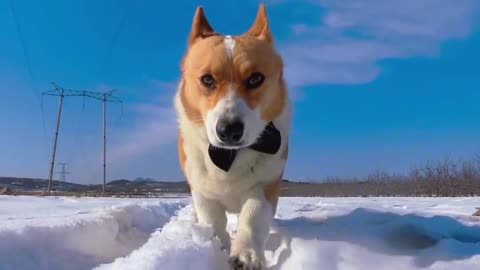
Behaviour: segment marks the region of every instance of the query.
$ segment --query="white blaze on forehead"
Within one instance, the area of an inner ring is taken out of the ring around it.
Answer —
[[[235,41],[230,35],[226,35],[224,41],[225,44],[227,55],[230,59],[233,57],[233,52],[235,44]]]

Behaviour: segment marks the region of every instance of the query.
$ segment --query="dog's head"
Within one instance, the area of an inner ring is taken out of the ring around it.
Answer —
[[[183,86],[180,90],[180,98],[188,119],[198,126],[205,127],[209,142],[214,146],[233,149],[245,147],[254,144],[261,134],[267,124],[281,114],[286,103],[287,96],[283,78],[283,61],[274,48],[272,34],[269,26],[265,7],[261,5],[254,23],[248,32],[239,36],[226,36],[216,33],[208,22],[201,6],[197,10],[194,18],[187,51],[182,63]]]

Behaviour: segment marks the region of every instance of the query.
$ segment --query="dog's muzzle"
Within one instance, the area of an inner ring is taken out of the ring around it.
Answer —
[[[218,121],[216,125],[216,132],[217,136],[221,143],[227,146],[234,146],[239,145],[243,137],[244,133],[244,124],[242,120],[238,118],[229,119],[223,118]]]

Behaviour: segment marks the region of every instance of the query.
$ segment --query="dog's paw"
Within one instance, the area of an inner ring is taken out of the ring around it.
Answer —
[[[231,247],[231,242],[230,235],[225,231],[221,231],[214,234],[213,237],[216,237],[219,241],[221,245],[220,244],[220,249],[227,252],[227,254],[230,253]]]
[[[232,254],[230,257],[229,262],[233,270],[262,270],[263,268],[264,262],[263,255],[259,254],[259,253],[252,249],[244,249],[236,254]]]

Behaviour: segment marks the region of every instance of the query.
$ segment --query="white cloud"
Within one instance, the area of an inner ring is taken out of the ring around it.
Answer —
[[[473,0],[419,0],[366,0],[362,1],[352,0],[315,0],[310,2],[325,10],[321,25],[311,26],[306,23],[299,23],[292,25],[293,39],[280,45],[280,50],[285,57],[287,78],[291,86],[298,87],[323,83],[351,84],[366,83],[375,79],[382,73],[377,64],[379,60],[413,57],[429,57],[437,55],[442,43],[449,40],[456,40],[466,38],[473,31],[480,6],[480,2]]]
[[[155,80],[151,80],[147,83],[152,87],[157,89],[158,94],[152,98],[147,102],[135,104],[131,107],[135,120],[134,126],[130,126],[123,130],[117,130],[116,132],[121,134],[115,142],[114,140],[110,158],[110,162],[120,162],[135,158],[163,146],[172,144],[176,138],[178,125],[173,104],[173,98],[176,88],[176,83],[172,82],[166,82]]]
[[[173,107],[165,107],[149,104],[140,104],[135,107],[138,113],[137,118],[139,119],[137,123],[123,132],[110,148],[112,149],[109,155],[109,162],[114,163],[121,163],[130,159],[134,159],[141,155],[165,145],[169,145],[175,140],[177,132],[177,124],[175,114]]]

